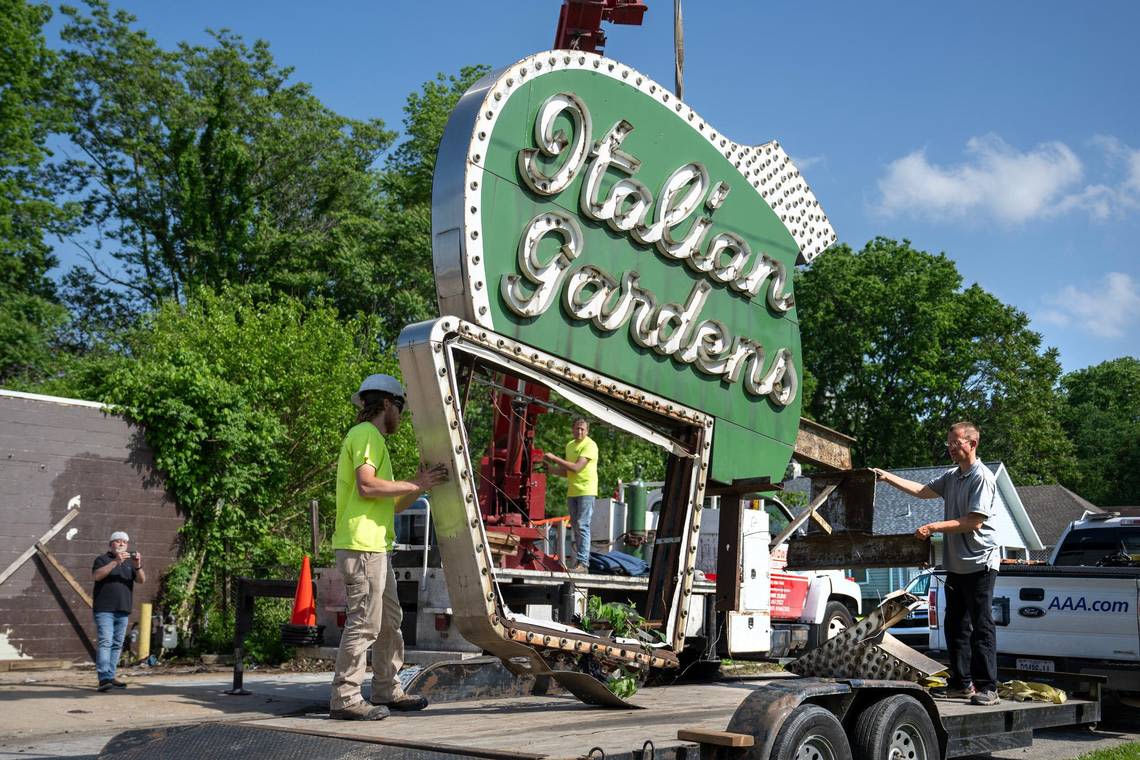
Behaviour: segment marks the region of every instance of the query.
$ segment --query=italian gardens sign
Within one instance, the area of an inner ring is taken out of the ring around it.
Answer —
[[[665,89],[631,68],[593,54],[553,51],[535,55],[484,79],[467,92],[450,118],[437,159],[433,205],[433,253],[441,311],[467,319],[506,336],[715,416],[712,477],[721,481],[760,476],[781,479],[796,439],[801,402],[801,359],[792,277],[794,264],[811,260],[836,238],[807,184],[777,142],[751,147],[736,144]]]

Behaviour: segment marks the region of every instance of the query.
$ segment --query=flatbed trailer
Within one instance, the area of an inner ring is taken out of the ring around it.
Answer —
[[[610,760],[694,760],[706,758],[843,760],[847,758],[938,760],[1030,745],[1033,729],[1094,724],[1101,719],[1100,679],[1052,674],[1056,686],[1085,690],[1061,704],[1004,701],[992,707],[975,706],[960,700],[937,700],[914,682],[822,679],[775,674],[768,676],[643,689],[630,700],[638,709],[600,709],[588,707],[570,696],[534,696],[432,704],[423,712],[399,714],[378,723],[345,723],[326,720],[322,714],[258,721],[258,728],[353,741],[455,757],[502,758],[506,760],[567,760],[588,757]],[[1023,674],[1002,673],[1005,678]]]

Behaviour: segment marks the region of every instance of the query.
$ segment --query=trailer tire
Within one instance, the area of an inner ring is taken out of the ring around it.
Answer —
[[[776,737],[769,757],[773,760],[852,760],[851,748],[841,723],[831,712],[817,705],[805,704],[795,709],[787,718]]]
[[[809,628],[808,637],[808,651],[813,650],[840,632],[854,625],[854,619],[848,609],[842,602],[834,601],[829,601],[825,608],[823,618],[819,624],[813,625]]]
[[[855,725],[853,748],[856,760],[940,760],[939,741],[932,722],[925,708],[914,698],[904,694],[896,694],[870,706],[859,717]]]

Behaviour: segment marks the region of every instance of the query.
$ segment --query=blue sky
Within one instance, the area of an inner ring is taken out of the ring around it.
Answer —
[[[1053,0],[988,2],[770,3],[723,0],[685,1],[685,99],[710,123],[737,142],[757,144],[778,138],[797,162],[843,241],[857,248],[876,235],[910,239],[917,248],[950,255],[965,278],[1029,314],[1046,345],[1057,346],[1066,372],[1121,356],[1140,356],[1140,45],[1140,3],[1118,0],[1081,4]],[[400,128],[405,97],[438,72],[453,73],[468,64],[504,65],[551,46],[561,0],[312,3],[293,0],[121,0],[112,3],[138,16],[139,25],[166,47],[179,41],[204,42],[206,28],[225,28],[268,41],[279,64],[290,65],[328,106],[351,117],[381,117],[392,128]],[[606,53],[670,87],[673,80],[673,2],[650,0],[643,27],[609,27]]]

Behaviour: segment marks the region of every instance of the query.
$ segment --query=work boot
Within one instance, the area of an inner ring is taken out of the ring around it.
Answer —
[[[971,704],[983,706],[990,706],[997,705],[1000,701],[996,690],[987,689],[978,692],[973,695],[970,700]]]
[[[110,690],[113,686],[113,680],[101,680],[97,687],[97,692],[106,692]]]
[[[389,710],[384,705],[372,705],[364,701],[360,701],[344,708],[330,710],[329,718],[335,720],[345,720],[376,721],[386,719],[389,715]]]
[[[402,694],[389,702],[371,702],[375,705],[383,706],[392,711],[415,711],[425,709],[428,705],[427,697]]]
[[[972,683],[961,687],[951,687],[949,686],[937,688],[931,690],[931,695],[936,698],[949,699],[970,699],[974,697],[976,693],[975,688]]]
[[[126,688],[128,684],[125,682],[117,678],[113,678],[111,682],[114,687],[119,688]]]

